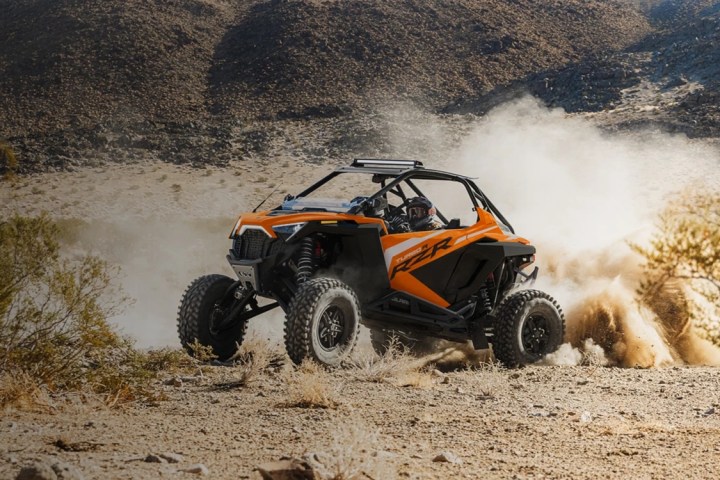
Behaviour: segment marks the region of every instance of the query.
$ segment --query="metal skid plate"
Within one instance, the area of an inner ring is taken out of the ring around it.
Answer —
[[[238,260],[228,255],[227,259],[231,267],[244,286],[251,287],[254,291],[258,291],[259,287],[259,283],[257,271],[257,267],[261,260]]]

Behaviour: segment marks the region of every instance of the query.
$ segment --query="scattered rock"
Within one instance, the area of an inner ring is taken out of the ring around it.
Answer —
[[[184,376],[179,378],[180,381],[184,383],[199,383],[202,379],[201,377],[195,376]]]
[[[432,461],[434,462],[445,463],[460,464],[462,463],[462,459],[450,452],[442,452],[435,456]]]
[[[173,377],[165,381],[165,385],[167,385],[175,387],[183,387],[183,380],[177,377]]]
[[[63,438],[60,438],[53,443],[54,446],[63,451],[70,452],[84,452],[97,450],[97,449],[104,444],[98,443],[84,441],[76,442],[70,442]]]
[[[52,465],[51,467],[54,472],[59,480],[85,480],[82,474],[75,466],[68,464],[59,462]]]
[[[162,459],[163,459],[169,463],[179,463],[183,461],[183,456],[179,454],[173,453],[168,453],[162,453],[158,456]]]
[[[205,476],[209,474],[209,470],[205,465],[201,464],[195,464],[181,471],[188,473]]]
[[[23,467],[14,480],[58,480],[58,477],[54,470],[48,465],[42,462],[38,462],[30,466]]]
[[[166,460],[160,456],[153,454],[149,454],[144,458],[144,462],[151,463],[166,463]]]
[[[314,480],[315,476],[315,472],[308,462],[296,459],[285,459],[279,461],[271,462],[261,465],[256,470],[260,473],[262,480]]]

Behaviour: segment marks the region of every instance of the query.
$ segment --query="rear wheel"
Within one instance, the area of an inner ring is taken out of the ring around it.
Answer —
[[[307,281],[301,285],[290,304],[285,323],[285,343],[288,355],[294,363],[299,364],[306,359],[311,359],[328,366],[336,366],[349,356],[357,341],[360,310],[358,299],[350,287],[336,279],[316,278]]]
[[[533,290],[524,290],[515,293],[505,298],[498,308],[495,318],[493,336],[493,351],[497,360],[509,367],[513,367],[537,362],[546,355],[555,351],[562,344],[565,328],[565,320],[561,309],[555,300],[544,292]]]
[[[220,331],[214,332],[212,328],[213,322],[220,323],[213,317],[227,313],[217,305],[224,297],[234,281],[229,277],[214,274],[200,277],[193,281],[183,295],[178,312],[178,332],[182,346],[193,356],[197,353],[193,348],[196,342],[203,346],[211,347],[214,355],[223,361],[232,357],[236,352],[238,347],[242,342],[247,326],[247,320],[238,321]]]

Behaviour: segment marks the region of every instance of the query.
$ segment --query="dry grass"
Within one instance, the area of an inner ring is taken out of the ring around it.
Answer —
[[[225,389],[249,386],[263,379],[264,375],[270,370],[283,364],[285,360],[285,354],[277,347],[272,345],[266,340],[256,337],[252,337],[245,340],[236,353],[230,361],[231,367],[229,370],[229,375],[225,375],[221,382],[215,384],[216,388]]]
[[[417,371],[425,363],[411,355],[410,351],[406,348],[395,338],[391,338],[386,350],[381,356],[371,351],[365,351],[357,353],[351,360],[347,369],[343,372],[352,379],[365,382],[380,383],[394,383],[398,376],[402,376],[408,373]]]
[[[304,457],[313,468],[316,480],[366,480],[379,479],[388,480],[396,477],[396,473],[379,450],[380,438],[378,431],[370,428],[360,421],[356,420],[339,424],[338,428],[331,435],[331,444],[323,447],[318,452],[308,454]]]
[[[306,360],[294,371],[287,373],[286,377],[288,385],[288,401],[280,406],[287,407],[314,408],[328,408],[333,409],[338,407],[339,403],[337,399],[338,393],[342,386],[335,381],[325,369],[312,361]]]
[[[16,178],[16,174],[19,164],[16,156],[12,148],[7,144],[0,141],[0,167],[4,167],[5,172],[2,178],[4,180],[12,181]]]
[[[13,409],[32,411],[48,412],[52,410],[50,398],[47,389],[26,373],[21,371],[5,372],[0,375],[0,407],[2,410]]]
[[[433,379],[430,366],[432,362],[426,357],[418,358],[411,354],[409,349],[403,346],[397,339],[391,338],[386,351],[381,355],[369,352],[355,355],[344,373],[351,378],[362,382],[385,383],[403,387],[418,387],[423,388],[432,385]]]
[[[468,385],[468,391],[474,395],[479,399],[488,400],[496,398],[502,394],[508,387],[508,383],[507,370],[498,363],[489,363],[481,363],[465,371],[456,373],[457,378]]]
[[[278,353],[271,348],[267,341],[257,338],[252,338],[245,341],[236,354],[233,359],[236,363],[239,371],[239,381],[244,385],[248,385],[259,380],[274,360],[277,361]]]
[[[139,401],[154,402],[163,399],[163,394],[153,386],[159,374],[186,373],[197,369],[197,362],[178,349],[166,349],[150,351],[138,351],[129,346],[126,350],[118,350],[112,355],[101,359],[83,374],[84,382],[71,388],[54,384],[20,369],[3,373],[0,377],[0,409],[9,409],[46,412],[65,410],[79,406],[94,408],[114,407],[131,402]]]
[[[192,352],[191,351],[191,356],[196,360],[201,363],[205,363],[210,362],[217,359],[217,355],[215,355],[211,346],[204,345],[195,338],[194,342],[189,344],[188,346]]]

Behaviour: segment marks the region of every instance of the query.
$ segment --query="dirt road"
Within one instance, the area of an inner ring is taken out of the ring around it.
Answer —
[[[36,459],[48,464],[60,461],[76,467],[85,478],[190,478],[194,474],[182,472],[199,463],[207,467],[210,478],[261,478],[254,468],[285,456],[300,457],[309,453],[335,458],[340,465],[357,465],[372,478],[661,478],[665,479],[714,478],[720,463],[720,397],[718,369],[683,367],[643,370],[596,367],[531,367],[513,371],[487,365],[478,369],[420,373],[407,380],[388,373],[383,381],[372,383],[358,366],[333,372],[290,373],[288,365],[266,369],[249,387],[233,384],[238,371],[227,367],[204,367],[203,377],[176,378],[158,386],[168,398],[152,406],[138,405],[112,410],[83,405],[54,414],[5,412],[0,427],[0,478],[11,478]],[[328,408],[304,408],[295,404],[298,382],[324,392],[333,405]],[[148,455],[181,454],[180,463],[156,463],[145,461]],[[432,461],[445,452],[450,462]]]

